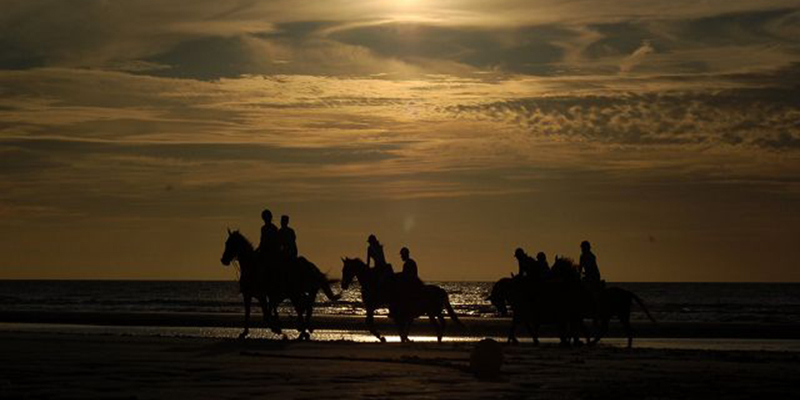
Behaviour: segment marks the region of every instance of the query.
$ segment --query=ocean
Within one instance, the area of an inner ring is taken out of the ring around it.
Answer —
[[[84,281],[52,280],[0,280],[0,310],[8,312],[95,312],[104,313],[127,312],[188,313],[242,313],[242,304],[237,283],[232,281],[108,281],[104,280]],[[800,322],[800,283],[608,283],[629,290],[642,298],[654,317],[660,322],[753,323],[788,324]],[[441,286],[449,293],[451,303],[458,314],[476,317],[496,317],[495,310],[486,299],[492,282],[429,282]],[[360,302],[360,293],[356,286],[344,292],[340,300],[332,303],[319,296],[315,314],[340,315],[364,315]],[[647,319],[640,308],[634,305],[632,317],[634,321]],[[285,302],[281,311],[289,314],[289,303]],[[334,291],[339,292],[340,288],[335,286]]]

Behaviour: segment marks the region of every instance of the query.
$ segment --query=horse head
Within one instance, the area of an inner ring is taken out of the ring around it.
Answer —
[[[225,247],[220,261],[224,266],[229,266],[231,262],[239,258],[243,252],[248,249],[252,250],[252,246],[249,242],[238,230],[234,231],[227,229],[228,237],[225,243]]]
[[[506,304],[506,300],[508,297],[508,291],[510,288],[509,284],[513,278],[502,278],[493,285],[491,292],[487,299],[498,311],[502,317],[506,317],[508,314],[508,310]]]

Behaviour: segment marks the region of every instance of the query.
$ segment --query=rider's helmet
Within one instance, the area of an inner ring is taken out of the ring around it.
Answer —
[[[541,261],[546,260],[546,256],[544,252],[538,252],[536,257],[538,261]]]
[[[521,248],[517,248],[514,253],[514,256],[518,258],[521,257],[523,257],[525,254],[524,250]]]
[[[370,234],[367,241],[368,243],[373,244],[377,243],[378,241],[375,235],[374,234]]]
[[[262,220],[264,220],[264,222],[271,222],[272,218],[272,214],[270,210],[266,209],[264,209],[261,214]]]
[[[581,242],[580,246],[582,250],[587,251],[591,249],[591,245],[589,241],[585,240]]]
[[[408,248],[407,247],[403,247],[400,251],[400,255],[406,257],[408,256],[410,252]]]

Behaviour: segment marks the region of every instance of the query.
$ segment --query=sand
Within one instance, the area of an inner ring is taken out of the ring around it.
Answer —
[[[474,343],[427,343],[393,344],[341,342],[303,342],[272,340],[248,340],[2,332],[0,336],[0,399],[46,398],[60,399],[114,398],[121,399],[232,399],[409,398],[443,398],[462,399],[501,398],[584,399],[588,398],[663,399],[705,399],[797,398],[795,381],[800,371],[800,355],[796,353],[733,351],[687,351],[683,350],[627,349],[605,346],[564,349],[551,345],[536,347],[529,345],[503,346],[504,360],[501,377],[493,380],[478,380],[469,370],[470,353]]]

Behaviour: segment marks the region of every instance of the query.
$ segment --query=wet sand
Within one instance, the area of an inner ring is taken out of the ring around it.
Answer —
[[[341,342],[298,342],[290,341],[152,337],[0,332],[0,399],[46,398],[65,399],[105,398],[130,399],[195,398],[245,399],[256,398],[318,399],[325,398],[437,398],[470,399],[488,398],[577,399],[595,398],[654,399],[718,398],[733,399],[768,398],[796,398],[796,378],[800,369],[800,353],[770,352],[627,349],[605,346],[562,349],[552,345],[536,347],[530,345],[502,346],[505,359],[500,378],[480,381],[469,371],[469,356],[474,343],[427,343],[393,344]]]

